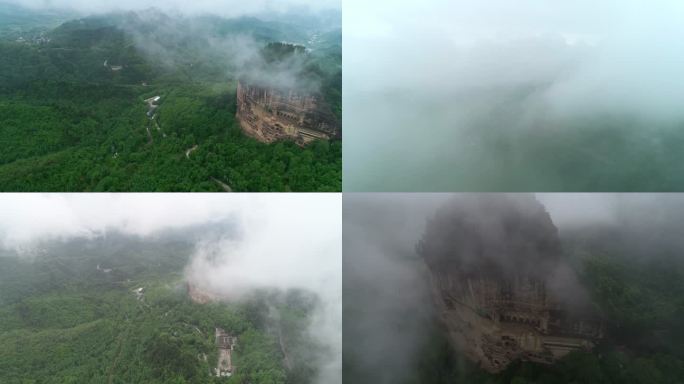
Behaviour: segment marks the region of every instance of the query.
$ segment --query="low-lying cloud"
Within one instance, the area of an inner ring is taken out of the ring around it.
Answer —
[[[245,199],[238,198],[240,205],[225,203],[225,198],[216,197],[209,195],[193,198],[187,195],[155,195],[139,194],[129,195],[107,194],[4,194],[0,200],[0,215],[3,219],[0,223],[0,245],[6,248],[26,248],[40,242],[56,240],[67,240],[71,238],[105,235],[109,231],[114,231],[129,235],[149,236],[168,230],[224,220],[237,213],[241,204],[251,204]]]
[[[595,100],[592,92],[601,90],[618,99],[611,102],[649,112],[661,113],[660,108],[652,109],[666,102],[667,110],[680,116],[683,112],[671,110],[684,96],[682,81],[676,74],[684,56],[681,49],[684,45],[684,7],[678,1],[609,1],[600,3],[579,1],[564,5],[548,4],[535,0],[512,3],[498,0],[482,2],[467,0],[451,2],[434,0],[427,4],[392,5],[382,1],[369,4],[353,1],[346,4],[345,45],[346,82],[351,86],[382,88],[395,86],[410,91],[415,87],[424,87],[427,92],[455,92],[472,87],[481,87],[534,82],[554,82],[548,94],[549,101],[561,104]],[[370,52],[374,59],[364,66],[358,65]],[[579,94],[569,99],[569,88],[575,88]],[[652,101],[645,93],[658,98]],[[578,95],[584,100],[574,100]]]
[[[445,239],[454,240],[466,225],[481,232],[464,239],[465,244],[477,237],[486,238],[485,247],[495,247],[501,236],[500,219],[495,213],[497,205],[488,203],[488,199],[532,199],[531,195],[502,197],[498,195],[413,193],[409,194],[344,194],[344,307],[345,375],[354,382],[393,383],[421,382],[420,373],[439,372],[444,361],[434,361],[438,346],[430,338],[445,338],[441,330],[434,331],[436,319],[430,295],[429,278],[423,260],[417,255],[415,247],[425,232],[427,222],[437,214],[447,214],[451,205],[459,204],[463,212],[453,217],[469,224],[451,226],[443,225]],[[541,271],[548,266],[540,258],[557,256],[566,261],[572,260],[575,246],[584,244],[584,237],[578,242],[571,241],[577,233],[600,240],[596,244],[609,244],[618,251],[613,256],[625,260],[635,258],[647,264],[669,260],[673,266],[681,266],[684,249],[684,197],[680,194],[537,194],[533,197],[541,202],[557,230],[563,246],[562,255],[547,250],[530,268],[537,268]],[[584,298],[584,289],[577,285],[576,274],[582,267],[573,261],[573,270],[564,264],[549,281],[550,288],[566,300]],[[490,256],[511,259],[494,261],[500,268],[517,268],[525,263],[526,254],[512,254],[505,249]],[[456,259],[464,255],[452,253],[464,247],[446,242],[450,245],[444,255]],[[509,234],[523,231],[518,226],[508,227]],[[602,250],[590,247],[586,250],[600,254]],[[523,258],[515,265],[510,264],[513,258]],[[536,204],[531,204],[537,212],[541,208]],[[524,220],[511,220],[522,225]],[[457,352],[454,358],[463,358]],[[476,208],[478,201],[484,205]]]
[[[678,73],[684,58],[684,6],[678,1],[607,1],[599,3],[580,0],[557,5],[535,0],[508,2],[499,0],[477,1],[466,0],[452,1],[433,0],[416,4],[381,1],[370,3],[353,0],[345,3],[344,34],[344,115],[346,128],[345,186],[357,190],[507,190],[569,190],[562,187],[561,164],[547,170],[529,158],[540,159],[534,140],[556,130],[573,130],[576,124],[601,132],[607,121],[580,121],[591,118],[622,118],[654,133],[654,126],[675,125],[684,120],[684,80]],[[566,148],[554,148],[562,157],[573,158],[586,149],[594,167],[619,168],[626,155],[590,149],[591,143],[569,143]],[[659,147],[643,139],[644,158],[657,158]],[[534,169],[537,179],[524,173],[525,169]],[[629,124],[623,124],[626,138]]]
[[[275,42],[260,40],[252,34],[252,29],[264,28],[260,21],[250,21],[255,24],[250,27],[242,27],[234,33],[224,33],[225,25],[215,19],[199,17],[180,17],[152,12],[140,12],[127,18],[118,26],[134,39],[135,45],[150,62],[161,65],[168,69],[194,73],[196,64],[211,69],[210,74],[224,78],[250,80],[269,87],[287,88],[302,87],[318,89],[320,79],[302,75],[310,61],[310,54],[295,54],[287,55],[272,63],[266,59],[266,44]],[[295,45],[306,44],[302,39],[308,38],[305,27],[297,27],[300,40],[287,43]],[[271,39],[276,40],[281,37],[279,33],[273,32]],[[184,49],[177,47],[187,45],[190,40],[192,44]]]
[[[200,0],[192,1],[174,0],[150,3],[132,0],[120,0],[115,2],[103,0],[4,0],[7,2],[33,9],[62,10],[76,11],[86,14],[133,10],[141,10],[153,7],[160,8],[166,11],[195,15],[209,13],[232,17],[265,12],[287,12],[295,10],[310,10],[315,11],[331,9],[340,9],[341,5],[339,0],[259,0],[246,2],[242,1]]]
[[[341,239],[341,196],[332,194],[274,194],[252,195],[168,194],[4,194],[0,200],[0,247],[16,251],[17,255],[31,254],[30,249],[37,246],[46,247],[50,241],[97,237],[116,232],[150,239],[170,231],[182,234],[184,229],[196,226],[212,227],[230,223],[231,230],[223,236],[213,233],[199,239],[187,270],[187,277],[223,299],[238,301],[258,289],[299,289],[315,293],[321,303],[315,311],[309,331],[329,352],[320,357],[318,383],[341,382],[341,328],[342,324]]]
[[[282,290],[301,289],[317,293],[323,302],[316,311],[311,322],[311,333],[330,350],[317,357],[320,369],[316,383],[330,383],[341,382],[342,330],[341,201],[340,196],[291,195],[284,199],[271,195],[276,202],[266,204],[269,214],[246,214],[239,239],[228,237],[216,243],[199,245],[188,270],[188,279],[209,292],[226,299],[239,299],[255,289],[277,288]]]

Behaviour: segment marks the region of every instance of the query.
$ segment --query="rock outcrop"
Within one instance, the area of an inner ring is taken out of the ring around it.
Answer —
[[[219,299],[215,295],[201,288],[197,285],[192,283],[193,282],[187,281],[186,286],[187,292],[192,301],[201,304],[206,304],[210,302],[216,301]]]
[[[244,83],[240,81],[237,87],[237,118],[244,132],[250,136],[267,143],[284,139],[293,140],[300,145],[304,145],[316,139],[326,140],[340,136],[340,126],[335,116],[320,94],[304,90],[290,89],[280,89]]]
[[[602,323],[590,308],[589,301],[571,269],[563,259],[557,231],[544,207],[531,196],[470,195],[460,197],[451,202],[428,223],[425,234],[417,248],[430,270],[431,285],[439,318],[445,327],[451,343],[466,356],[489,372],[499,372],[515,360],[550,363],[574,350],[592,348],[595,341],[603,336]]]

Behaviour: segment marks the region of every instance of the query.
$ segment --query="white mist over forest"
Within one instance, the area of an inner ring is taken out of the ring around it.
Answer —
[[[332,383],[341,381],[341,313],[342,309],[341,276],[341,196],[332,194],[279,194],[245,195],[177,194],[6,194],[0,201],[0,247],[13,252],[19,257],[34,257],[36,248],[49,248],[51,242],[102,237],[116,233],[151,239],[171,233],[181,237],[186,229],[204,227],[208,235],[199,237],[186,272],[187,278],[223,300],[236,301],[247,297],[256,290],[273,289],[284,291],[295,289],[315,293],[319,302],[310,326],[310,334],[329,351],[318,358],[320,367],[317,382]],[[226,223],[233,229],[217,236],[209,231],[212,227],[225,228]]]
[[[678,141],[683,119],[684,81],[679,73],[684,57],[684,5],[677,1],[579,1],[556,3],[533,0],[510,2],[495,0],[482,1],[366,2],[352,0],[345,3],[344,33],[345,171],[345,188],[353,190],[447,191],[613,191],[662,189],[664,183],[680,184],[667,178],[677,157],[667,141]],[[629,172],[626,167],[642,167],[643,173]]]
[[[427,223],[437,215],[448,211],[450,202],[460,201],[462,208],[485,211],[482,207],[475,207],[477,199],[537,199],[557,229],[559,239],[563,243],[562,260],[572,260],[578,274],[585,273],[581,260],[589,256],[599,257],[607,253],[627,266],[634,262],[643,272],[664,262],[676,272],[684,263],[684,197],[678,194],[492,194],[403,193],[398,194],[356,193],[344,195],[344,236],[343,240],[344,312],[344,323],[345,355],[345,375],[353,380],[380,383],[402,383],[421,382],[418,375],[432,368],[437,372],[442,361],[429,360],[436,354],[434,340],[444,340],[443,329],[435,327],[436,317],[426,263],[417,252],[417,246],[426,231]],[[470,216],[468,222],[496,223],[496,215]],[[563,291],[568,298],[578,297],[584,290],[584,284],[580,290],[570,288]],[[444,226],[446,233],[450,230],[456,235],[460,228]],[[497,232],[493,231],[489,236],[492,243],[496,243]],[[456,365],[464,358],[455,352]],[[478,231],[486,232],[487,225],[480,225]],[[543,271],[543,263],[536,262],[536,267]],[[483,232],[478,232],[474,237],[488,235]],[[529,255],[506,255],[524,258]],[[507,265],[505,260],[496,265]],[[454,258],[462,257],[453,253]]]

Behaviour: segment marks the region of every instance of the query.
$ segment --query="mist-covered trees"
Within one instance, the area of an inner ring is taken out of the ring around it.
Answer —
[[[194,303],[189,298],[181,275],[192,248],[189,243],[170,240],[149,241],[111,234],[107,239],[81,240],[46,244],[46,255],[27,257],[0,249],[0,383],[144,383],[307,384],[314,378],[316,360],[308,358],[310,353],[319,354],[317,344],[308,338],[308,326],[313,308],[312,297],[296,291],[286,293],[258,292],[241,303]],[[233,357],[236,373],[228,379],[213,376],[218,357],[215,340],[215,327],[221,327],[239,338]],[[288,372],[283,361],[283,350],[287,350],[293,365]],[[144,287],[141,297],[134,290]]]
[[[450,383],[455,382],[560,384],[564,383],[639,384],[656,383],[669,384],[680,383],[684,375],[684,276],[683,246],[680,234],[681,209],[677,204],[669,205],[659,205],[661,213],[652,208],[647,217],[642,216],[643,207],[630,206],[622,214],[622,220],[616,225],[582,227],[561,232],[565,258],[575,267],[583,285],[589,292],[595,308],[602,314],[606,327],[606,334],[592,351],[579,351],[571,353],[556,364],[548,366],[530,363],[515,363],[498,375],[488,375],[451,348],[440,330],[433,330],[427,342],[420,350],[415,375],[407,380],[408,383]]]

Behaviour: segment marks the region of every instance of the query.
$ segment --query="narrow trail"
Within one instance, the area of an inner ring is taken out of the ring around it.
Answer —
[[[147,126],[146,129],[149,141],[148,144],[152,144],[154,141],[152,135],[150,131],[149,126]]]
[[[196,145],[186,150],[185,154],[187,159],[190,159],[190,154],[196,150],[198,149],[198,145]]]
[[[278,327],[278,334],[279,344],[283,357],[284,364],[287,370],[290,371],[292,370],[292,364],[290,359],[289,358],[285,344],[282,334],[282,329],[280,323],[279,323],[277,329]]]
[[[153,123],[158,131],[162,133],[163,137],[166,137],[165,133],[161,129],[155,118],[156,116],[156,110],[160,107],[156,103],[160,101],[160,96],[154,96],[143,101],[148,106],[148,110],[146,114],[151,122],[146,127],[147,132],[149,140],[149,144],[153,143],[153,140],[150,129],[150,125]]]
[[[225,192],[233,192],[232,188],[227,184],[213,177],[211,179],[218,184],[223,188]]]

